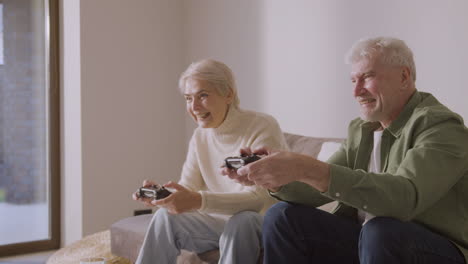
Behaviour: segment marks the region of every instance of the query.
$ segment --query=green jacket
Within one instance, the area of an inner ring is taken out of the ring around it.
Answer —
[[[348,138],[341,147],[329,160],[331,181],[327,192],[321,193],[304,183],[294,182],[284,186],[280,191],[271,195],[281,200],[310,205],[316,207],[335,199],[340,202],[334,213],[351,216],[356,216],[356,207],[376,216],[384,216],[417,223],[449,239],[458,246],[468,264],[468,130],[465,126],[462,118],[438,102],[430,93],[415,92],[397,119],[383,131],[381,146],[382,173],[371,173],[367,171],[373,144],[373,131],[380,127],[379,123],[366,122],[358,118],[350,122]]]

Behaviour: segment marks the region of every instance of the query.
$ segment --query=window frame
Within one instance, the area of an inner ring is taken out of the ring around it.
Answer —
[[[60,248],[60,233],[61,229],[60,216],[60,108],[59,49],[59,0],[44,0],[46,15],[49,19],[45,24],[49,26],[46,30],[46,34],[48,33],[48,52],[46,52],[46,62],[48,59],[49,74],[46,78],[49,87],[48,96],[49,107],[48,132],[49,163],[50,177],[50,192],[48,193],[49,199],[50,218],[49,225],[50,238],[45,240],[36,241],[4,245],[0,245],[0,257],[36,252]],[[4,0],[0,0],[1,4]]]

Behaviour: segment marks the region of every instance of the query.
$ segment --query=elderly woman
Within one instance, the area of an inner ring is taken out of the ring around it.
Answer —
[[[179,183],[170,182],[163,185],[176,191],[164,199],[153,201],[142,199],[134,195],[134,199],[161,207],[154,215],[136,263],[174,263],[182,248],[199,253],[220,248],[220,263],[256,263],[260,252],[261,238],[262,213],[273,203],[266,190],[256,186],[244,186],[220,174],[220,166],[225,158],[239,154],[239,149],[246,147],[255,148],[266,146],[276,149],[286,149],[287,147],[280,127],[273,117],[259,113],[240,109],[234,78],[230,69],[223,63],[212,60],[203,60],[190,65],[180,78],[179,87],[185,99],[187,112],[198,125],[194,132],[190,142],[187,156]],[[144,186],[155,184],[155,182],[145,181]]]

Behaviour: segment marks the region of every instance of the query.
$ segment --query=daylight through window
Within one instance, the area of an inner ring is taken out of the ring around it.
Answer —
[[[2,65],[4,64],[3,47],[3,4],[0,3],[0,65]]]

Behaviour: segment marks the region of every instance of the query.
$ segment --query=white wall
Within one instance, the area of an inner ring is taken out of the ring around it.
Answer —
[[[181,2],[166,0],[155,1],[151,0],[128,1],[122,0],[81,1],[81,57],[82,137],[83,231],[84,235],[109,228],[110,224],[119,219],[132,215],[135,208],[144,208],[141,204],[131,200],[131,194],[140,186],[143,179],[150,178],[162,183],[179,178],[181,166],[185,157],[185,141],[179,140],[185,136],[184,110],[183,101],[177,90],[177,80],[182,68],[182,45]]]
[[[183,68],[182,35],[182,6],[180,1],[146,0],[131,1],[119,0],[93,0],[71,1],[62,1],[62,50],[63,128],[62,197],[64,202],[62,206],[62,244],[66,245],[86,235],[109,228],[113,222],[133,214],[134,209],[147,208],[131,199],[131,195],[141,184],[144,179],[150,178],[162,183],[178,179],[186,151],[184,102],[177,89],[177,79]]]
[[[214,56],[232,66],[237,76],[242,106],[269,113],[276,117],[283,129],[290,132],[309,135],[345,137],[348,122],[359,114],[357,106],[352,97],[348,66],[344,64],[344,54],[355,41],[366,36],[388,35],[404,39],[415,53],[418,75],[417,86],[420,90],[432,92],[444,103],[467,119],[468,109],[462,105],[468,96],[466,77],[468,73],[468,53],[464,51],[468,45],[467,16],[468,2],[461,0],[440,1],[430,0],[406,1],[402,0],[388,1],[359,0],[355,1],[337,0],[302,0],[282,1],[278,0],[240,1],[199,0],[189,6],[188,13],[188,58]]]
[[[81,93],[80,46],[80,23],[79,10],[80,12],[79,0],[68,0],[60,2],[61,10],[61,26],[60,31],[61,41],[60,46],[63,47],[60,54],[61,66],[61,136],[61,151],[62,155],[61,172],[61,242],[65,245],[70,243],[82,237],[82,190],[81,177],[82,173],[81,162]]]
[[[343,55],[357,39],[366,36],[389,35],[404,39],[414,51],[418,73],[417,88],[431,92],[467,120],[468,110],[463,104],[467,97],[468,53],[463,49],[468,46],[467,17],[468,2],[462,0],[438,1],[434,0],[394,1],[356,0],[290,0],[236,0],[98,0],[63,0],[63,53],[64,125],[63,214],[65,243],[79,238],[78,234],[83,235],[109,228],[110,223],[128,215],[141,206],[130,200],[130,195],[144,178],[154,178],[161,181],[178,179],[186,148],[186,140],[193,128],[192,122],[185,118],[183,103],[176,89],[178,76],[190,62],[207,57],[224,61],[233,69],[237,77],[242,107],[269,113],[276,117],[285,131],[306,135],[344,137],[348,122],[358,114],[357,106],[352,97],[348,66],[343,63]]]

